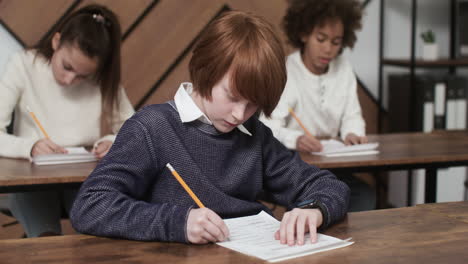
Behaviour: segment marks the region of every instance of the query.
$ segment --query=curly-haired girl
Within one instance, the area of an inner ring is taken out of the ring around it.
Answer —
[[[284,29],[290,43],[299,50],[288,56],[286,64],[288,77],[287,83],[279,103],[269,119],[263,117],[262,121],[272,129],[276,137],[289,148],[309,152],[321,151],[323,147],[318,138],[339,136],[347,145],[367,143],[367,138],[365,134],[365,123],[362,116],[357,94],[357,82],[350,63],[341,54],[345,47],[352,48],[356,41],[356,31],[361,28],[362,9],[358,0],[292,0],[283,21]],[[357,191],[357,197],[363,200],[362,206],[354,207],[352,194],[350,211],[372,209],[375,203],[375,196],[368,186],[349,175],[342,179],[350,185],[352,192]],[[293,109],[296,114],[301,117],[303,123],[316,137],[305,134],[301,127],[289,114],[289,108]],[[357,184],[357,188],[352,187]]]

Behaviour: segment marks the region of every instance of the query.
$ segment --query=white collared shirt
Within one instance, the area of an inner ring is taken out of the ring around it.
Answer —
[[[200,120],[202,122],[206,124],[213,125],[211,121],[201,110],[192,99],[191,95],[193,91],[193,87],[192,83],[184,82],[179,87],[174,97],[174,101],[178,112],[182,122],[184,123],[191,122],[196,120]],[[252,135],[242,124],[236,127],[242,132],[252,137]]]
[[[289,115],[288,107],[292,108],[307,129],[316,137],[336,137],[339,133],[343,141],[348,133],[353,133],[359,136],[365,136],[365,125],[357,95],[357,82],[350,63],[340,56],[331,61],[327,73],[320,75],[316,75],[310,72],[303,63],[300,52],[297,51],[288,56],[286,64],[288,80],[280,100],[269,120],[261,115],[261,121],[271,128],[275,137],[287,147],[295,150],[297,138],[305,133],[296,120]]]

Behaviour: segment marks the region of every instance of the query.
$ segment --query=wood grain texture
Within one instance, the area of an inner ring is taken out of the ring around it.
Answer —
[[[444,215],[455,219],[461,221],[468,223],[468,202],[453,203],[451,202],[449,203],[441,203],[423,204],[419,204],[416,206],[424,208],[427,210],[430,210],[436,213]]]
[[[196,0],[192,1],[180,0],[160,0],[122,44],[122,82],[133,105],[143,101],[143,105],[165,102],[172,99],[180,83],[184,81],[189,81],[188,64],[191,54],[182,54],[214,16],[224,5],[230,9],[246,11],[263,17],[271,23],[274,27],[284,45],[287,54],[293,51],[282,29],[281,23],[288,5],[286,0]],[[19,0],[2,0],[0,4],[0,19],[28,46],[35,44],[76,1],[70,0],[39,0],[35,1]],[[75,9],[91,3],[96,3],[106,5],[118,15],[122,26],[122,30],[124,34],[154,0],[137,0],[129,2],[125,0],[84,0],[79,2]],[[360,91],[360,98],[368,133],[376,133],[378,108],[373,101]],[[179,57],[178,64],[173,65]],[[159,85],[153,89],[159,80]]]
[[[73,0],[36,0],[32,1],[22,0],[2,0],[0,3],[0,19],[29,47],[36,44],[43,36],[48,31],[73,3]]]
[[[50,184],[73,183],[79,183],[83,182],[96,166],[96,162],[81,163],[57,165],[50,165],[38,166],[33,164],[27,160],[3,158],[0,158],[0,186],[12,186],[31,185]]]
[[[83,0],[77,8],[78,9],[86,5],[91,4],[99,4],[103,5],[107,7],[115,13],[118,17],[122,30],[122,34],[126,32],[128,29],[142,13],[145,9],[152,1],[150,0],[132,0],[131,2],[127,0]]]
[[[272,24],[280,37],[285,47],[287,47],[286,39],[281,29],[280,24],[281,21],[287,6],[287,2],[283,0],[275,0],[266,2],[262,0],[236,0],[232,1],[211,1],[212,5],[220,7],[226,4],[228,8],[234,10],[241,10],[262,16]],[[169,74],[167,78],[144,103],[144,105],[159,103],[163,103],[169,100],[172,100],[175,93],[181,82],[190,81],[190,78],[188,68],[188,64],[191,57],[191,50],[180,62],[174,70]],[[204,23],[207,25],[209,21],[207,19]],[[195,18],[199,20],[203,18]],[[200,3],[204,1],[197,1]]]
[[[468,258],[468,252],[463,249],[468,241],[468,224],[446,216],[446,215],[430,211],[424,206],[353,213],[350,213],[344,221],[334,226],[326,233],[340,238],[353,237],[355,244],[341,250],[325,252],[309,263],[320,263],[324,264],[335,263],[340,259],[339,263],[372,263],[376,264],[397,263],[465,263]],[[458,207],[458,203],[447,204],[447,207]],[[462,215],[463,211],[457,210]],[[298,261],[290,263],[301,263]]]
[[[176,92],[182,82],[190,82],[190,76],[188,68],[189,62],[191,58],[191,53],[189,53],[179,64],[174,70],[168,77],[149,98],[144,104],[145,105],[153,104],[157,103],[158,104],[166,102],[173,99]]]
[[[218,1],[208,1],[206,0],[200,1],[171,0],[173,1],[161,1],[147,16],[137,29],[133,32],[125,42],[123,46],[122,53],[123,84],[126,89],[130,100],[135,106],[159,79],[162,75],[205,26],[208,22],[222,7],[222,3]]]
[[[405,166],[411,169],[411,166],[428,167],[432,166],[435,167],[450,163],[468,163],[468,132],[465,131],[453,132],[448,131],[444,133],[409,133],[393,134],[369,135],[369,142],[378,142],[380,154],[370,155],[339,157],[327,157],[314,155],[307,153],[300,153],[303,160],[310,164],[316,165],[321,168],[332,169],[343,168],[366,169],[372,169],[391,170],[398,166]]]
[[[331,158],[313,155],[305,153],[300,153],[303,160],[308,163],[326,169],[346,169],[356,171],[368,169],[391,170],[397,168],[411,168],[415,166],[426,167],[435,167],[455,163],[468,164],[468,131],[450,131],[432,133],[413,133],[373,135],[369,136],[371,142],[379,142],[380,153],[376,155],[371,155],[348,157],[339,157]],[[82,163],[59,165],[36,166],[25,160],[0,158],[0,186],[34,185],[45,184],[79,183],[84,181],[94,168],[97,163]]]
[[[318,264],[333,264],[337,263],[358,264],[374,264],[419,263],[430,264],[449,263],[454,264],[465,263],[468,258],[466,247],[468,243],[468,223],[458,220],[443,213],[432,210],[425,205],[419,206],[395,209],[350,213],[344,220],[328,229],[325,233],[343,239],[352,237],[356,244],[343,248],[280,262],[287,264],[299,263]],[[104,238],[82,235],[71,235],[69,236],[4,240],[0,241],[0,258],[3,263],[47,263],[52,264],[73,263],[77,264],[92,263],[167,263],[176,264],[189,263],[193,264],[200,263],[216,264],[221,263],[242,264],[249,263],[269,263],[213,244],[205,245],[188,245],[176,243],[143,242]],[[464,216],[468,202],[442,204],[440,210],[452,212],[455,217],[458,213]]]

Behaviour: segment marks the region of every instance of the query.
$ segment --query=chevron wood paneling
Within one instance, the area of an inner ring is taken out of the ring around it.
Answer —
[[[287,55],[294,50],[288,45],[285,35],[282,31],[281,22],[287,7],[287,0],[131,0],[33,0],[0,0],[0,18],[6,26],[28,46],[34,44],[43,37],[56,22],[68,11],[72,8],[76,9],[90,3],[97,3],[107,6],[119,16],[123,34],[132,26],[132,30],[122,44],[122,82],[132,103],[139,107],[147,104],[160,103],[171,100],[180,83],[189,80],[188,65],[191,55],[191,49],[196,39],[209,22],[216,17],[223,8],[246,11],[262,16],[272,23],[284,44]],[[358,92],[368,133],[377,133],[378,108],[376,102],[363,88],[359,87]]]
[[[242,0],[220,1],[216,1],[210,0],[211,5],[218,2],[219,6],[226,5],[229,9],[247,11],[262,16],[270,22],[276,29],[286,47],[286,39],[282,33],[280,26],[280,23],[287,7],[287,2],[283,0],[274,0],[270,1],[258,0]],[[144,105],[156,103],[161,103],[173,98],[173,96],[181,81],[189,81],[188,64],[190,53],[187,54],[187,55],[177,67],[155,91],[149,98],[148,100],[144,101]],[[204,24],[208,24],[209,20],[208,17]],[[194,1],[199,3],[204,1]]]
[[[145,101],[144,105],[159,103],[163,103],[169,100],[173,100],[175,93],[182,82],[190,82],[190,76],[188,68],[189,63],[191,56],[190,52],[177,66],[174,70],[162,84],[155,91],[149,98],[149,99]]]
[[[286,0],[272,0],[268,1],[260,0],[227,0],[226,3],[234,9],[239,10],[251,12],[255,14],[259,15],[263,17],[271,23],[275,27],[276,31],[282,40],[287,54],[288,54],[294,50],[287,42],[286,36],[283,32],[281,24],[284,15],[286,11],[288,5]]]
[[[0,3],[0,18],[20,39],[27,46],[31,46],[37,43],[42,37],[68,9],[76,1],[68,0],[36,0],[32,1],[22,0],[2,0]]]
[[[76,9],[78,9],[86,5],[91,4],[100,4],[106,6],[114,12],[118,16],[121,26],[123,33],[127,31],[129,28],[137,19],[150,4],[151,4],[152,0],[130,0],[132,1],[126,0],[83,0]]]
[[[140,25],[129,37],[125,42],[122,50],[123,72],[123,85],[126,87],[129,98],[134,105],[147,93],[182,52],[186,48],[205,26],[210,19],[221,9],[222,3],[218,1],[203,0],[197,1],[172,0],[168,1],[161,1],[144,20]]]

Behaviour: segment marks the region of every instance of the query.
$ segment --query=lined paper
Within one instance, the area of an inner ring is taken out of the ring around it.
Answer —
[[[229,241],[219,242],[218,245],[252,256],[271,262],[276,262],[288,259],[312,254],[320,252],[348,246],[354,243],[350,239],[344,240],[321,234],[318,234],[317,242],[313,244],[310,241],[309,235],[306,235],[306,240],[304,245],[300,245],[290,246],[282,244],[274,238],[274,233],[280,228],[280,222],[267,213],[263,211],[256,215],[223,220],[229,228],[230,234]]]

